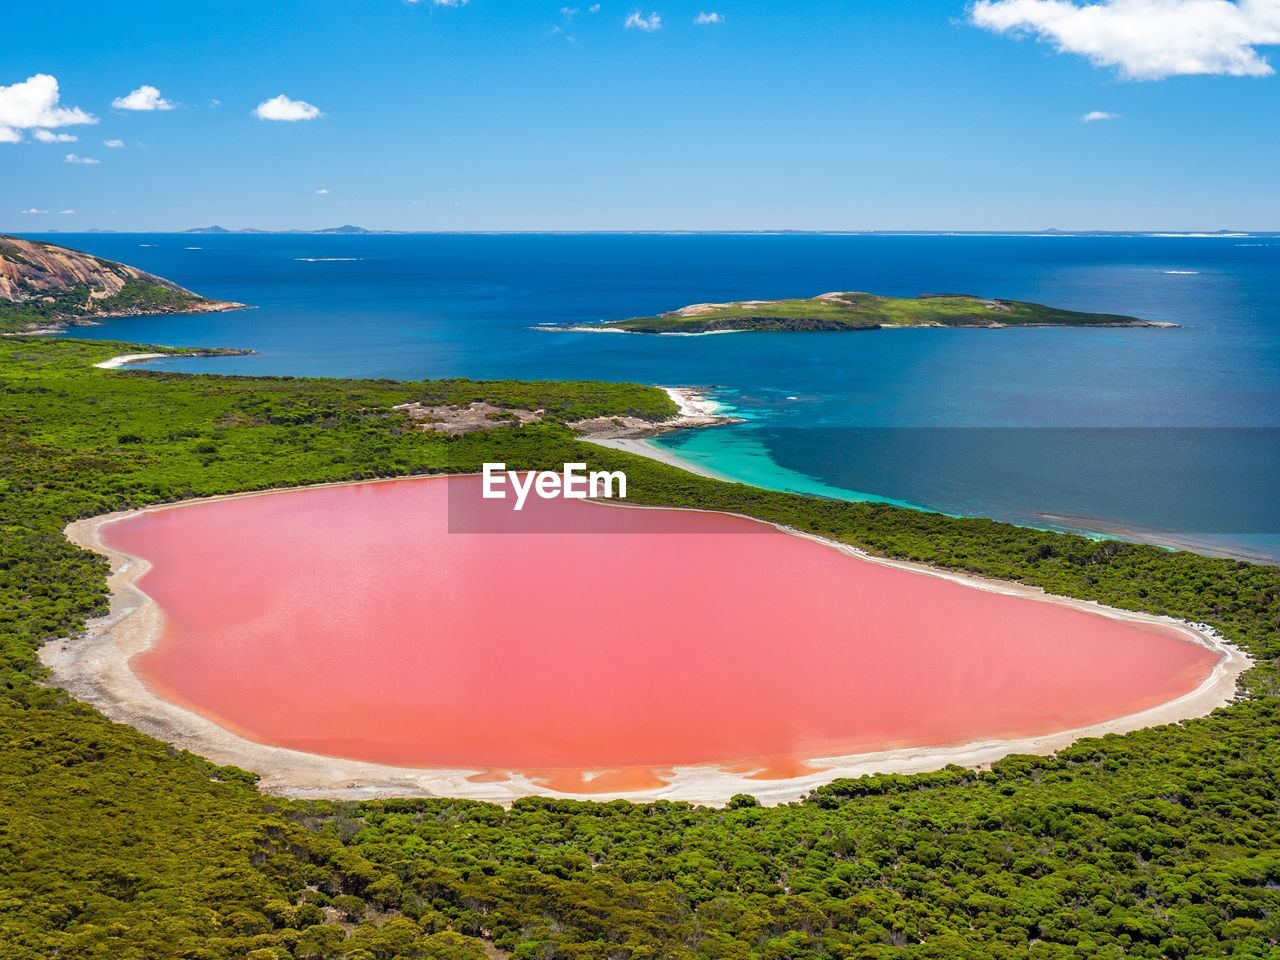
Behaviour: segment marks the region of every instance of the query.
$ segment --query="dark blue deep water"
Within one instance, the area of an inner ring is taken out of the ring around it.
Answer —
[[[602,379],[717,386],[719,398],[749,419],[743,424],[664,440],[685,457],[749,482],[834,496],[873,496],[950,512],[1102,532],[1135,532],[1273,558],[1280,557],[1276,498],[1280,462],[1280,237],[1188,237],[721,235],[577,235],[271,236],[60,234],[45,238],[133,264],[211,296],[254,304],[255,310],[213,315],[119,319],[74,335],[176,345],[242,346],[259,351],[252,357],[162,362],[167,368],[208,372],[410,378],[451,376]],[[891,295],[964,292],[1176,322],[1178,329],[911,330],[834,334],[762,334],[689,337],[553,334],[530,329],[535,323],[592,321],[656,313],[694,302],[808,296],[831,290],[862,290]]]

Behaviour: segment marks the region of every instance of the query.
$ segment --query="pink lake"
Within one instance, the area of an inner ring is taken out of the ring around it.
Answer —
[[[132,516],[104,527],[106,545],[152,562],[139,585],[164,611],[163,634],[132,666],[153,691],[255,741],[321,754],[404,766],[479,770],[481,779],[520,770],[547,786],[578,791],[660,784],[672,765],[711,763],[768,776],[790,775],[808,758],[1049,734],[1127,715],[1189,693],[1210,674],[1219,656],[1170,627],[1126,622],[1060,604],[980,590],[939,578],[869,562],[754,521],[725,515],[531,499],[520,516],[505,503],[486,503],[519,533],[449,533],[449,497],[478,498],[479,478],[420,479],[309,489],[188,505]]]

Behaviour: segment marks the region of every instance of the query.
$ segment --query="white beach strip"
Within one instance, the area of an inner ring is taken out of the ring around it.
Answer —
[[[130,660],[160,640],[164,612],[135,583],[150,567],[145,560],[107,548],[100,537],[103,526],[140,513],[177,509],[189,503],[275,495],[299,488],[228,495],[115,513],[72,522],[64,530],[71,543],[106,556],[111,563],[109,614],[90,622],[83,637],[48,642],[38,651],[53,684],[118,721],[221,764],[232,765],[258,773],[262,790],[288,796],[353,800],[395,796],[467,798],[507,804],[524,795],[551,795],[601,801],[618,798],[641,802],[663,799],[722,805],[737,793],[749,793],[767,804],[791,802],[833,779],[876,773],[911,773],[937,770],[951,763],[980,768],[1012,753],[1048,755],[1082,738],[1121,733],[1202,716],[1235,700],[1239,675],[1252,664],[1248,656],[1203,625],[1057,596],[1026,585],[980,578],[882,557],[755,518],[744,518],[836,549],[855,559],[950,580],[968,587],[1063,605],[1134,623],[1163,625],[1216,652],[1220,658],[1211,673],[1192,692],[1145,710],[1092,725],[1028,738],[984,740],[960,745],[915,746],[837,757],[813,758],[814,773],[785,779],[758,779],[711,764],[675,767],[670,783],[646,790],[572,794],[549,790],[516,771],[503,780],[476,782],[480,769],[432,769],[399,767],[307,753],[251,741],[199,714],[155,695],[130,667]],[[412,477],[316,485],[330,488],[355,483],[438,482],[441,478]],[[608,502],[598,502],[605,509],[678,509]]]
[[[580,436],[579,440],[645,457],[697,475],[726,482],[739,482],[728,476],[699,465],[683,458],[668,449],[659,446],[644,438],[615,438]]]
[[[155,353],[141,353],[139,354],[133,354],[119,355],[93,365],[94,367],[104,369],[113,369],[121,367],[127,364],[152,359],[164,357],[167,354]]]
[[[672,400],[677,406],[681,417],[710,417],[718,415],[723,405],[709,398],[701,388],[691,387],[660,387]]]
[[[677,331],[666,331],[656,332],[624,329],[603,324],[596,325],[582,324],[561,325],[553,324],[539,324],[529,328],[536,331],[551,332],[574,333],[622,334],[679,337],[691,337],[750,332],[742,329],[721,329],[689,332]]]
[[[601,325],[597,326],[589,325],[571,325],[539,324],[529,328],[536,331],[570,333],[597,333],[628,334],[635,333],[633,331]]]

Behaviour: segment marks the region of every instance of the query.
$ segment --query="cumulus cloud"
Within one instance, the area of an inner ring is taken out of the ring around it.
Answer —
[[[93,158],[80,156],[73,153],[68,153],[65,158],[65,162],[70,164],[97,165],[100,161]]]
[[[59,211],[59,215],[75,215],[77,210],[68,208],[70,209],[64,209]]]
[[[263,120],[293,122],[313,119],[324,116],[321,110],[312,104],[299,100],[293,100],[282,94],[264,101],[255,108],[254,115]]]
[[[166,111],[174,108],[174,104],[164,98],[156,87],[149,85],[143,85],[123,96],[115,98],[110,105],[116,109],[132,111]]]
[[[329,195],[331,192],[331,190],[327,188],[320,188],[314,192],[318,195]]]
[[[708,12],[699,12],[693,22],[696,25],[716,25],[725,23],[725,18],[719,13],[714,11]]]
[[[28,215],[40,215],[47,214],[48,210],[42,210],[33,207],[19,211],[23,214]]]
[[[1280,0],[1105,0],[1080,6],[1072,0],[979,0],[970,7],[970,20],[977,26],[1002,34],[1032,35],[1053,45],[1060,52],[1082,55],[1096,65],[1116,68],[1126,79],[1151,80],[1181,75],[1267,76],[1275,71],[1255,48],[1280,43]]]
[[[79,138],[75,135],[64,133],[56,133],[52,131],[44,129],[36,129],[32,135],[35,140],[46,143],[59,143],[76,142]]]
[[[125,147],[124,141],[117,139],[109,139],[104,141],[103,140],[103,145],[108,148],[115,149],[121,149]]]
[[[1081,121],[1085,123],[1091,123],[1101,121],[1107,121],[1117,119],[1118,115],[1110,112],[1094,110],[1087,113],[1081,116]]]
[[[638,29],[645,32],[654,32],[661,28],[662,20],[659,14],[652,12],[646,17],[637,10],[630,14],[624,21],[624,28],[629,29]]]
[[[79,108],[59,106],[58,81],[52,75],[36,74],[24,81],[0,87],[0,142],[21,142],[23,130],[57,128],[72,125],[97,123],[97,119]]]

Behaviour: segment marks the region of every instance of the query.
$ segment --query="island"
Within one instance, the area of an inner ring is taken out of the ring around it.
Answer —
[[[988,328],[1061,326],[1086,327],[1172,327],[1176,324],[1120,315],[1067,310],[1029,302],[961,294],[927,294],[912,298],[887,297],[863,292],[832,292],[809,298],[695,304],[659,315],[591,324],[545,325],[538,329],[578,332],[616,332],[650,334],[701,334],[758,331],[791,332],[872,330],[918,327]]]
[[[244,304],[208,299],[168,280],[130,266],[53,244],[0,234],[0,333],[52,333],[71,325],[94,325],[103,317],[214,312],[246,308]]]

